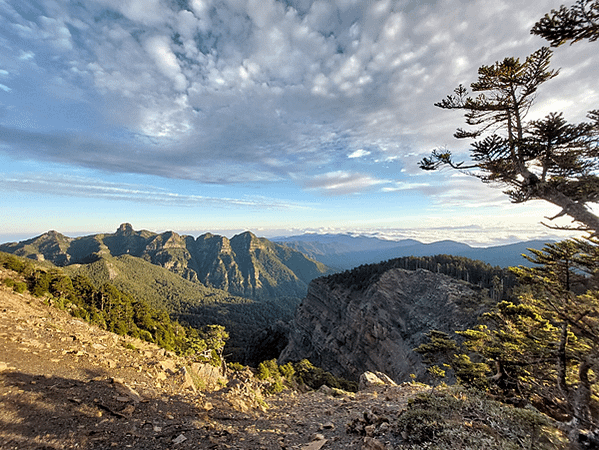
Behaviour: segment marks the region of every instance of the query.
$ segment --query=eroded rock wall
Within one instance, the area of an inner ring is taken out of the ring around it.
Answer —
[[[443,275],[420,269],[416,271],[392,269],[381,276],[379,280],[363,289],[355,290],[328,282],[326,278],[315,279],[310,285],[307,296],[298,308],[291,328],[289,343],[280,355],[280,362],[297,361],[306,358],[316,365],[336,375],[356,381],[364,371],[379,371],[388,375],[397,382],[408,381],[412,372],[423,376],[425,369],[421,357],[412,350],[425,340],[425,334],[432,329],[448,332],[469,327],[475,324],[479,315],[486,309],[486,295],[472,286]]]

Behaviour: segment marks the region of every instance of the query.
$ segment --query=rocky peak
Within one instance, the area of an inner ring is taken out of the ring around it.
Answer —
[[[151,251],[172,248],[176,248],[185,247],[186,242],[180,235],[172,231],[168,231],[161,234],[154,236],[146,246],[146,251]]]
[[[131,235],[134,231],[132,225],[129,223],[124,223],[119,226],[119,227],[116,232],[116,234],[121,235]]]
[[[242,249],[247,252],[259,246],[260,242],[259,238],[255,237],[257,236],[247,230],[246,232],[233,236],[230,241],[233,248],[237,248]]]

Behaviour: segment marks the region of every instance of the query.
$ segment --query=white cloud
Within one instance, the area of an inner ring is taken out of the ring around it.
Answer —
[[[388,181],[374,178],[368,175],[343,171],[335,171],[316,176],[307,181],[305,184],[308,189],[316,190],[323,194],[330,195],[343,195],[354,194],[376,185],[387,183]]]
[[[555,6],[548,0],[523,4],[514,0],[500,2],[453,0],[434,2],[322,0],[265,1],[243,0],[192,0],[186,3],[155,0],[99,0],[95,1],[38,4],[33,2],[25,15],[19,8],[1,9],[0,14],[6,16],[0,27],[0,58],[10,54],[10,90],[18,91],[12,74],[29,73],[34,59],[43,80],[61,80],[60,91],[77,93],[69,101],[84,103],[115,130],[114,135],[140,137],[154,143],[140,150],[138,143],[127,140],[108,156],[66,151],[72,161],[113,170],[152,173],[214,182],[287,179],[305,180],[320,172],[353,174],[346,181],[339,175],[316,189],[325,192],[354,192],[371,187],[386,176],[378,175],[379,166],[394,160],[403,165],[405,175],[412,176],[418,171],[417,161],[435,147],[444,145],[463,152],[465,145],[452,139],[453,130],[463,124],[461,115],[437,110],[433,105],[461,82],[475,81],[477,67],[511,55],[523,57],[544,43],[528,33],[533,21]],[[577,118],[598,98],[594,47],[587,43],[560,51],[559,65],[573,68],[553,88],[539,92],[540,111],[563,105]],[[38,87],[47,97],[29,99],[35,104],[56,97],[57,82]],[[63,158],[59,151],[47,153],[42,146],[26,149],[29,157]],[[348,160],[373,166],[356,177],[350,166],[332,166]],[[384,189],[428,188],[418,182]],[[469,186],[456,186],[454,193],[473,192]],[[56,125],[55,135],[69,134]],[[115,144],[107,139],[102,147]],[[20,151],[25,145],[11,144]]]
[[[19,58],[20,59],[24,61],[26,61],[34,59],[35,55],[33,52],[29,51],[25,52],[26,51],[21,51]]]
[[[259,196],[250,196],[237,198],[215,197],[199,195],[185,194],[151,186],[101,181],[96,178],[91,178],[51,173],[40,175],[24,173],[17,173],[3,177],[0,181],[0,189],[21,192],[42,192],[46,195],[91,198],[132,202],[136,203],[182,207],[188,207],[217,206],[223,209],[234,208],[297,210],[310,209],[307,205]]]
[[[348,158],[352,159],[355,158],[362,158],[367,156],[371,154],[371,152],[363,149],[359,149],[353,152],[348,155]]]
[[[427,189],[431,187],[431,183],[425,183],[403,182],[394,182],[393,186],[385,187],[381,189],[384,192],[394,192],[412,190],[420,190]]]
[[[165,23],[171,16],[168,5],[160,0],[146,0],[142,1],[134,0],[96,0],[96,2],[121,13],[128,19],[135,22],[150,26]]]
[[[185,76],[182,72],[177,58],[170,47],[170,38],[166,36],[154,36],[145,41],[145,46],[146,50],[155,63],[159,71],[173,82],[173,86],[176,91],[184,91],[187,87],[187,80]]]
[[[72,37],[70,32],[63,22],[59,20],[43,16],[40,16],[40,23],[43,29],[43,38],[50,40],[55,47],[62,51],[67,51],[73,49]]]

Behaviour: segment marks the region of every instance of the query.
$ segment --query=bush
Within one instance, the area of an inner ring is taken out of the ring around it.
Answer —
[[[295,370],[292,364],[291,363],[287,363],[279,367],[279,370],[282,376],[290,382],[293,378],[295,374]]]
[[[146,330],[141,330],[139,333],[139,338],[145,341],[149,342],[153,342],[153,340],[152,336],[150,332]]]
[[[514,450],[524,448],[530,448],[550,450],[567,448],[567,441],[552,425],[548,418],[534,409],[512,407],[489,399],[484,393],[474,390],[466,390],[458,386],[444,388],[436,393],[421,394],[410,401],[407,409],[400,414],[397,423],[397,429],[411,449],[445,449],[449,448],[497,450]]]
[[[0,253],[0,263],[5,269],[12,270],[18,273],[24,273],[31,269],[31,263],[23,260],[13,255],[1,252]]]
[[[13,290],[18,293],[24,293],[27,289],[27,284],[19,281],[20,282],[15,282],[14,287],[13,285]]]
[[[266,380],[272,377],[273,375],[271,371],[271,365],[266,361],[262,362],[258,365],[256,377],[257,378],[261,380]],[[277,369],[277,374],[278,372],[278,367]]]
[[[358,389],[358,384],[344,379],[336,377],[330,373],[313,365],[309,360],[305,359],[292,365],[295,371],[294,378],[297,382],[315,390],[319,388],[323,385],[333,388],[340,389],[351,392],[356,392]]]
[[[246,368],[247,367],[238,362],[229,362],[227,365],[228,369],[232,371],[233,372],[243,372]]]

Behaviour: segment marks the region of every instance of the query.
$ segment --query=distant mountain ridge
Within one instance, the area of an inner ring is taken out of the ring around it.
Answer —
[[[546,242],[541,240],[534,240],[505,245],[482,248],[476,248],[456,241],[446,240],[426,244],[413,239],[407,239],[396,241],[382,239],[373,237],[353,236],[346,234],[305,234],[294,236],[272,238],[275,242],[285,245],[303,253],[307,256],[333,268],[345,270],[365,264],[377,263],[386,260],[408,256],[431,256],[441,254],[466,257],[475,260],[479,260],[491,265],[503,267],[526,265],[529,263],[521,255],[527,253],[528,248],[541,249]]]
[[[315,278],[332,272],[323,264],[308,258],[303,254],[290,248],[256,236],[249,231],[229,238],[208,233],[195,238],[170,231],[158,234],[145,230],[136,231],[129,223],[123,223],[114,234],[98,234],[71,238],[52,230],[34,238],[16,243],[0,244],[0,251],[38,260],[47,260],[59,266],[91,263],[103,257],[128,255],[140,258],[173,272],[187,280],[201,283],[208,287],[225,290],[233,295],[257,299],[270,299],[280,297],[304,297],[308,283]]]

